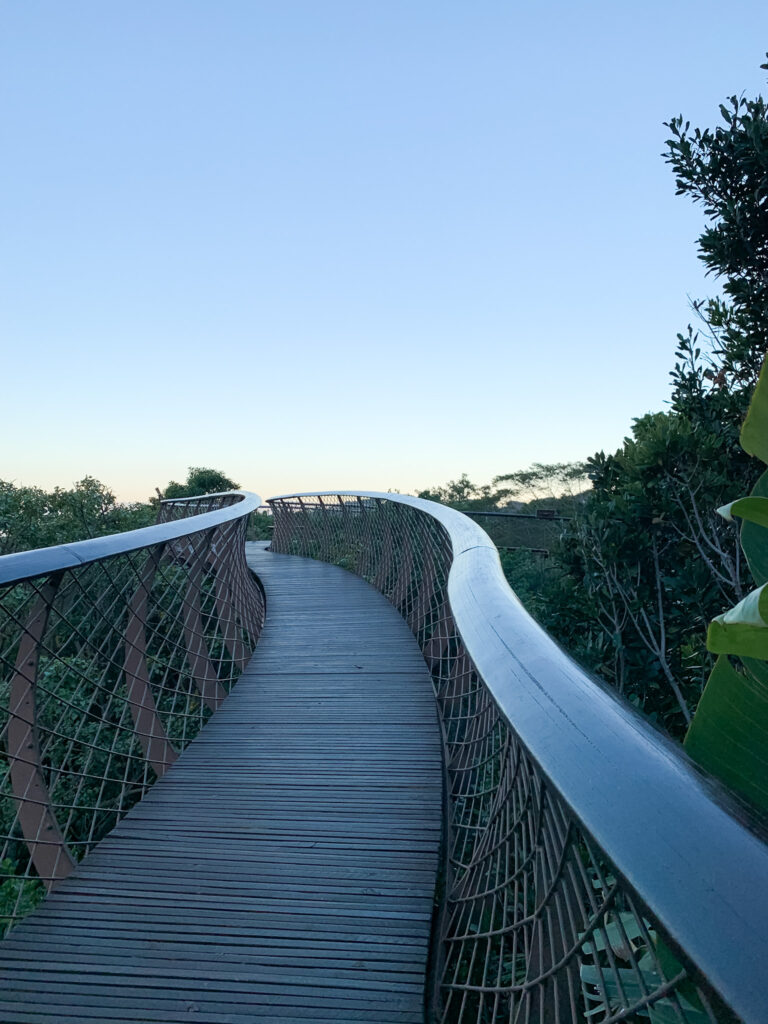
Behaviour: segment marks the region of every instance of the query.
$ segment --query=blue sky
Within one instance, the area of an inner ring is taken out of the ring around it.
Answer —
[[[535,461],[575,460],[619,444],[635,416],[664,406],[676,335],[691,319],[687,299],[715,292],[695,257],[702,213],[678,196],[663,157],[664,121],[679,111],[701,126],[715,124],[719,102],[730,93],[765,91],[768,8],[763,2],[533,3],[442,0],[97,0],[0,2],[0,318],[3,374],[1,478],[49,487],[94,474],[125,499],[143,498],[191,465],[213,465],[263,495],[316,488],[418,489],[467,473],[480,483]]]

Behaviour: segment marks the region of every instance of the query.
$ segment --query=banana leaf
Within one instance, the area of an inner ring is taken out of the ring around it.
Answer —
[[[762,679],[749,671],[739,672],[731,664],[727,656],[721,655],[715,664],[684,742],[685,749],[697,763],[762,810],[768,811],[768,673],[762,672]]]

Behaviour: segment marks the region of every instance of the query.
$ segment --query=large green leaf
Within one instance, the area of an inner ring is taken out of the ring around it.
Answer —
[[[635,914],[628,912],[618,914],[619,921],[608,919],[600,929],[596,929],[582,948],[582,953],[593,955],[597,952],[602,952],[609,946],[614,954],[626,960],[630,956],[632,940],[642,939],[646,932],[641,926]]]
[[[751,521],[749,517],[745,516],[742,523],[741,532],[741,544],[748,561],[750,569],[755,580],[758,585],[768,582],[768,539],[763,527],[768,524],[758,525],[757,521]],[[768,500],[768,470],[757,481],[748,499],[739,499],[739,501],[751,501],[756,498],[763,500]]]
[[[757,385],[751,401],[750,406],[741,431],[741,444],[745,451],[760,458],[763,463],[768,464],[768,359],[763,364]]]
[[[725,655],[721,655],[715,664],[684,742],[685,749],[697,763],[761,809],[768,810],[768,673],[762,665],[757,672],[737,672]]]
[[[749,497],[737,500],[719,510],[727,519],[735,515],[742,518],[741,542],[758,587],[731,609],[710,622],[706,646],[719,656],[705,688],[684,743],[689,756],[762,811],[768,811],[768,648],[768,471],[760,477]],[[768,462],[768,360],[763,366],[742,431],[741,440],[745,450]],[[737,669],[727,655],[740,655],[743,664]]]
[[[675,1000],[669,998],[660,1000],[649,1007],[649,1016],[652,1024],[679,1024],[682,1012],[686,1024],[709,1024],[711,1017],[701,1008],[695,1007],[679,994]]]
[[[763,527],[768,527],[768,497],[755,496],[753,491],[749,497],[738,499],[716,510],[725,518],[731,520],[736,516]]]
[[[768,585],[765,584],[752,592],[734,607],[716,618],[710,624],[707,637],[707,646],[710,651],[717,654],[737,654],[765,660],[768,659]]]
[[[592,1004],[584,1015],[588,1018],[598,1015],[601,1020],[603,1016],[619,1012],[642,1000],[662,983],[660,976],[653,970],[642,970],[642,979],[634,970],[603,967],[596,965],[582,965],[580,973],[583,984],[595,990],[587,993],[587,1001]],[[654,1003],[637,1011],[640,1016],[650,1018],[652,1024],[678,1024],[682,1019],[688,1024],[708,1024],[711,1018],[701,1009],[696,1007],[678,992],[672,997],[659,999]]]

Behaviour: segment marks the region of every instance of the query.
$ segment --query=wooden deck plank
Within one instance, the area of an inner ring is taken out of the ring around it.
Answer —
[[[254,658],[222,707],[169,771],[65,883],[0,946],[0,1019],[8,1024],[199,1021],[217,1024],[270,1020],[293,1024],[303,1021],[420,1022],[440,835],[441,785],[440,738],[429,676],[416,643],[399,615],[377,591],[342,569],[305,559],[269,554],[261,544],[248,546],[249,563],[263,581],[267,597],[267,622]]]

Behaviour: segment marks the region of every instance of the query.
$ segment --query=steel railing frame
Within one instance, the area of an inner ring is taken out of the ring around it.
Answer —
[[[220,704],[250,658],[264,621],[264,593],[246,566],[244,542],[249,516],[260,504],[260,497],[241,490],[161,502],[154,527],[0,557],[0,931],[13,925],[85,855],[164,772]]]
[[[484,531],[460,512],[426,501],[392,493],[344,491],[283,495],[268,500],[276,518],[272,550],[333,561],[367,578],[391,600],[410,624],[432,673],[443,728],[451,814],[446,826],[448,856],[442,890],[433,1018],[442,1021],[602,1021],[701,1022],[737,1019],[756,1024],[768,1021],[768,993],[763,968],[768,941],[768,853],[762,825],[625,702],[578,667],[527,614],[505,581],[496,550]]]

